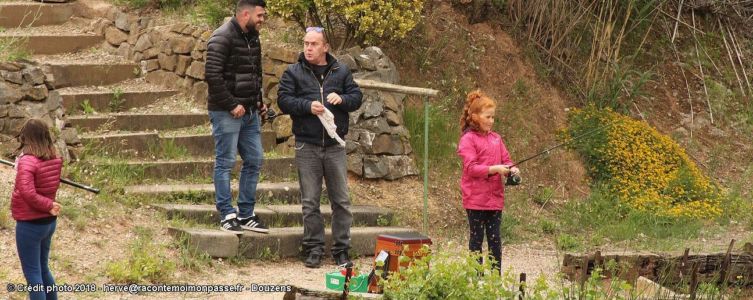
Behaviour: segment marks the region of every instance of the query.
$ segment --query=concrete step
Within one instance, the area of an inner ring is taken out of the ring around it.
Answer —
[[[214,184],[177,184],[175,185],[137,185],[124,187],[124,192],[130,195],[144,197],[162,199],[190,200],[194,203],[214,203]],[[286,182],[270,183],[262,182],[257,185],[256,200],[258,204],[295,204],[300,203],[300,189],[297,182]],[[237,195],[238,187],[237,182],[230,185],[234,195]]]
[[[167,230],[171,235],[185,240],[190,249],[199,253],[205,253],[213,257],[227,257],[242,256],[250,258],[267,258],[271,255],[277,257],[298,257],[301,253],[301,243],[303,236],[303,227],[271,228],[268,234],[249,232],[245,232],[239,235],[218,229],[176,228],[172,227]],[[351,248],[349,252],[351,255],[368,256],[374,255],[377,237],[382,234],[412,233],[417,231],[409,228],[391,227],[351,227]],[[328,257],[331,246],[331,230],[325,230],[326,253]],[[326,258],[324,262],[332,262]]]
[[[257,205],[254,210],[254,213],[259,216],[261,220],[271,228],[302,226],[302,209],[300,205]],[[203,224],[208,224],[212,225],[219,224],[220,218],[214,205],[159,204],[154,206],[165,213],[169,219],[179,218]],[[353,218],[353,226],[386,226],[393,223],[394,214],[391,210],[374,206],[368,206],[354,205],[350,207]],[[322,204],[320,208],[321,212],[326,224],[331,224],[332,211],[330,205]]]
[[[155,145],[162,144],[182,148],[186,150],[187,155],[202,157],[214,157],[214,140],[211,134],[199,134],[183,135],[161,136],[155,132],[134,132],[130,133],[109,134],[97,135],[82,135],[81,139],[84,144],[91,145],[95,145],[99,148],[128,157],[137,158],[151,157],[154,154],[150,151],[155,149]],[[268,152],[274,149],[276,145],[276,139],[275,132],[271,131],[262,131],[262,146],[264,150]]]
[[[204,114],[141,114],[119,113],[112,114],[73,116],[68,118],[69,122],[81,131],[92,131],[106,127],[110,129],[129,131],[166,130],[203,125],[208,123],[208,117]]]
[[[140,74],[140,69],[137,64],[130,62],[93,62],[89,63],[83,62],[57,61],[49,62],[40,59],[45,64],[44,68],[50,77],[48,78],[56,89],[60,88],[78,86],[108,85],[120,82],[128,79],[137,78]]]
[[[64,108],[70,115],[79,114],[83,111],[82,103],[87,100],[89,104],[96,112],[110,112],[114,100],[120,102],[119,109],[124,110],[135,108],[144,107],[153,103],[158,99],[172,96],[178,93],[176,91],[163,89],[151,91],[125,90],[105,90],[93,88],[86,89],[76,88],[63,88],[58,90],[62,98]]]
[[[142,175],[140,179],[184,179],[188,177],[208,178],[212,178],[214,167],[214,159],[194,159],[192,160],[171,160],[149,161],[130,161],[118,164],[107,163],[97,164],[97,169],[116,168],[128,167],[138,171]],[[296,171],[294,164],[294,158],[290,157],[276,157],[274,158],[264,158],[260,175],[264,181],[271,181],[288,180],[293,179]],[[237,175],[241,169],[242,161],[238,158],[232,174]]]
[[[25,2],[15,1],[17,2],[0,2],[0,27],[9,28],[33,26],[56,25],[66,23],[74,13],[74,3],[55,3]]]
[[[20,40],[19,46],[33,54],[53,54],[70,53],[91,48],[100,45],[104,40],[103,36],[88,34],[40,35],[36,34],[6,34],[0,33],[0,40],[7,39]]]

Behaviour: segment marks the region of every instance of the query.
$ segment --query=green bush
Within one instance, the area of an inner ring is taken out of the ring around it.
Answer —
[[[152,243],[153,233],[150,229],[136,228],[137,238],[130,247],[130,256],[122,260],[109,263],[106,268],[107,275],[113,282],[122,283],[166,282],[175,267],[174,263],[168,259],[164,251],[164,247]]]
[[[573,236],[566,234],[563,233],[557,237],[556,244],[557,244],[557,248],[561,250],[568,251],[576,249],[579,245],[580,244],[578,240]]]
[[[281,0],[281,1],[268,1],[268,9],[271,14],[293,20],[302,28],[313,25],[326,28],[327,35],[334,49],[341,49],[354,44],[375,44],[387,39],[402,39],[421,20],[424,0],[385,0],[381,1],[359,0]]]

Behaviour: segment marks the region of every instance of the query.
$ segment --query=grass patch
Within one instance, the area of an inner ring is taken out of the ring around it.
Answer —
[[[158,283],[167,282],[176,265],[168,259],[163,246],[152,242],[154,233],[151,229],[136,226],[135,230],[137,237],[130,247],[130,255],[125,259],[113,262],[107,264],[106,271],[107,275],[112,282],[119,283]]]
[[[20,60],[24,59],[28,59],[31,57],[31,53],[26,49],[26,45],[28,41],[28,38],[16,37],[2,37],[0,40],[0,62],[7,62]],[[2,33],[6,30],[0,26],[0,33]]]
[[[3,197],[3,198],[0,202],[0,229],[9,229],[13,227],[14,223],[14,222],[11,216],[10,207],[10,197]]]

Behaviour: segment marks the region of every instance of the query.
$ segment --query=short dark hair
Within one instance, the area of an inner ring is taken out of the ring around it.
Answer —
[[[265,8],[267,3],[263,0],[240,0],[237,2],[236,9],[236,13],[237,13],[248,7],[252,8],[258,6]]]

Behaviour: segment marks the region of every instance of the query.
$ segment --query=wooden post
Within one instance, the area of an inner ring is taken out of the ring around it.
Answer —
[[[603,264],[603,259],[599,250],[597,250],[594,255],[594,269],[601,267]],[[602,267],[602,271],[602,272],[604,271]]]
[[[683,255],[680,266],[679,275],[680,273],[680,280],[683,281],[687,270],[687,267],[686,267],[689,254],[689,248],[686,248]]]
[[[690,285],[690,299],[692,300],[696,300],[697,295],[698,281],[698,275],[699,265],[696,261],[696,263],[693,263]]]
[[[730,265],[731,265],[731,252],[733,248],[735,241],[736,240],[732,239],[723,260],[721,268],[719,275],[720,275],[719,281],[721,285],[726,285],[728,280]]]
[[[525,299],[525,295],[526,277],[526,273],[520,273],[519,278],[519,284],[520,282],[519,289],[519,295],[518,299],[520,300]]]
[[[587,280],[588,276],[588,269],[590,257],[589,259],[588,255],[584,255],[581,264],[581,272],[579,280],[580,281],[581,289],[583,289],[584,285]]]

